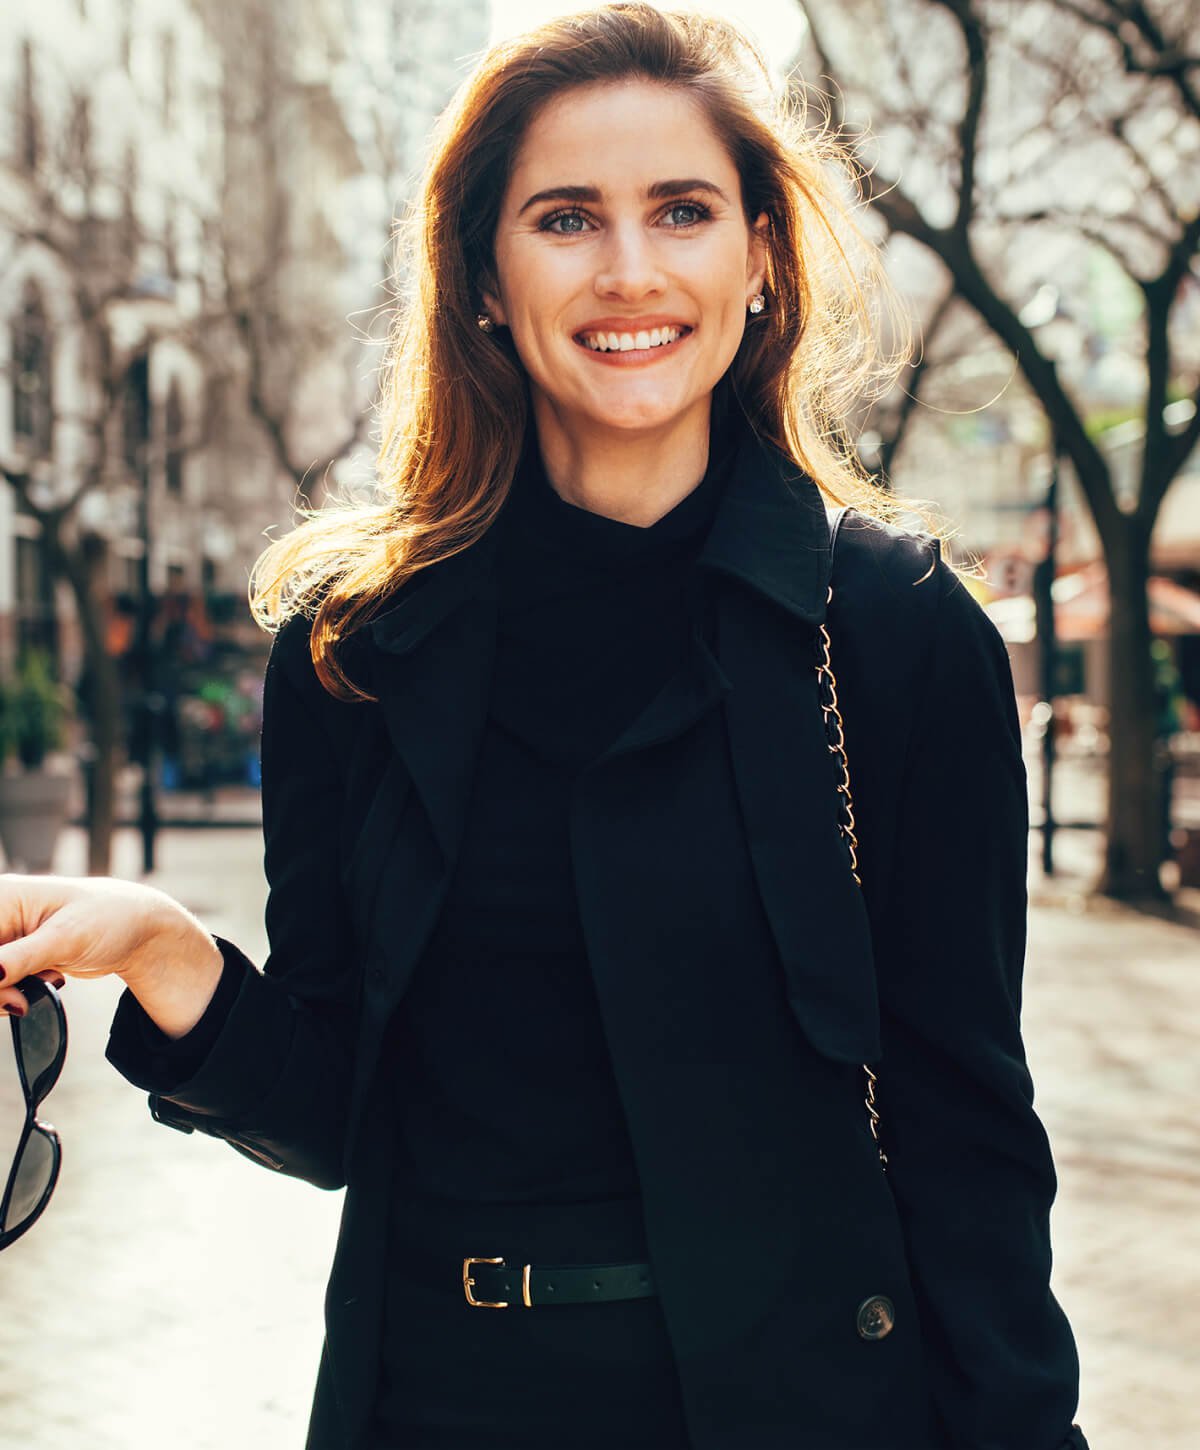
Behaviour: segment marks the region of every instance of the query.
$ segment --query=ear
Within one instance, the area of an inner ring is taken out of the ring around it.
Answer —
[[[505,310],[499,296],[499,290],[490,277],[481,284],[480,295],[484,308],[493,321],[498,326],[508,326]]]
[[[769,217],[763,211],[750,228],[747,268],[747,288],[750,295],[762,292],[765,280],[768,251]]]

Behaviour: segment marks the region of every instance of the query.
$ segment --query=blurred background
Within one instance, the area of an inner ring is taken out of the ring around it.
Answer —
[[[1084,1356],[1084,1420],[1096,1448],[1195,1445],[1200,1424],[1183,1391],[1184,1353],[1200,1332],[1195,1215],[1200,844],[1200,15],[1190,0],[746,0],[718,7],[759,39],[781,84],[813,86],[857,145],[867,228],[911,313],[921,348],[893,391],[863,407],[856,428],[862,462],[896,493],[934,501],[956,529],[953,550],[1009,647],[1025,736],[1032,814],[1027,1040],[1061,1174],[1056,1286],[1075,1322]],[[469,0],[5,0],[0,16],[0,834],[7,868],[146,875],[260,956],[262,952],[257,747],[265,637],[245,607],[249,565],[302,499],[371,486],[371,406],[388,318],[392,223],[410,194],[433,120],[487,42],[576,5]],[[53,1104],[67,1150],[63,1181],[43,1223],[0,1261],[0,1444],[41,1448],[301,1444],[338,1202],[157,1127],[101,1058],[114,992],[68,990],[75,1046]]]

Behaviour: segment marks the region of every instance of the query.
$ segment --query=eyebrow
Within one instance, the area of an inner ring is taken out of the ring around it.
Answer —
[[[552,201],[583,202],[595,204],[602,200],[602,191],[595,186],[579,185],[559,185],[542,190],[528,198],[517,214],[519,216],[536,204]],[[685,193],[703,191],[714,195],[727,203],[729,199],[725,192],[714,183],[700,178],[663,180],[653,183],[646,189],[645,195],[648,200],[665,199]]]

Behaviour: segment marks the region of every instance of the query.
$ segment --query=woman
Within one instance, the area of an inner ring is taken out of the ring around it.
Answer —
[[[696,1450],[1078,1450],[1075,1346],[1047,1284],[1054,1172],[1024,1062],[1018,1019],[1025,916],[1026,799],[1011,678],[1001,640],[927,535],[908,532],[839,448],[839,405],[862,395],[867,320],[825,147],[761,104],[762,61],[725,25],[631,3],[556,21],[487,55],[441,124],[418,210],[413,297],[394,340],[380,469],[385,502],[315,514],[259,561],[255,609],[277,632],[266,677],[262,750],[270,957],[263,974],[164,896],[128,883],[8,879],[4,897],[7,985],[36,970],[125,978],[108,1054],[168,1125],[215,1134],[271,1168],[347,1191],[309,1447],[692,1447]],[[824,659],[831,645],[859,825],[838,801],[845,780]],[[864,1090],[863,1064],[878,1064],[884,1165]],[[855,502],[833,550],[827,501]]]

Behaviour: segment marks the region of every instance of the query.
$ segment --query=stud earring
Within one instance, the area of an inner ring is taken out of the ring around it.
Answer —
[[[765,296],[760,293],[755,295],[749,300],[748,307],[749,313],[757,315],[762,313],[765,307]]]
[[[476,319],[479,329],[486,334],[490,334],[494,332],[495,326],[493,319],[485,313],[479,313]]]

